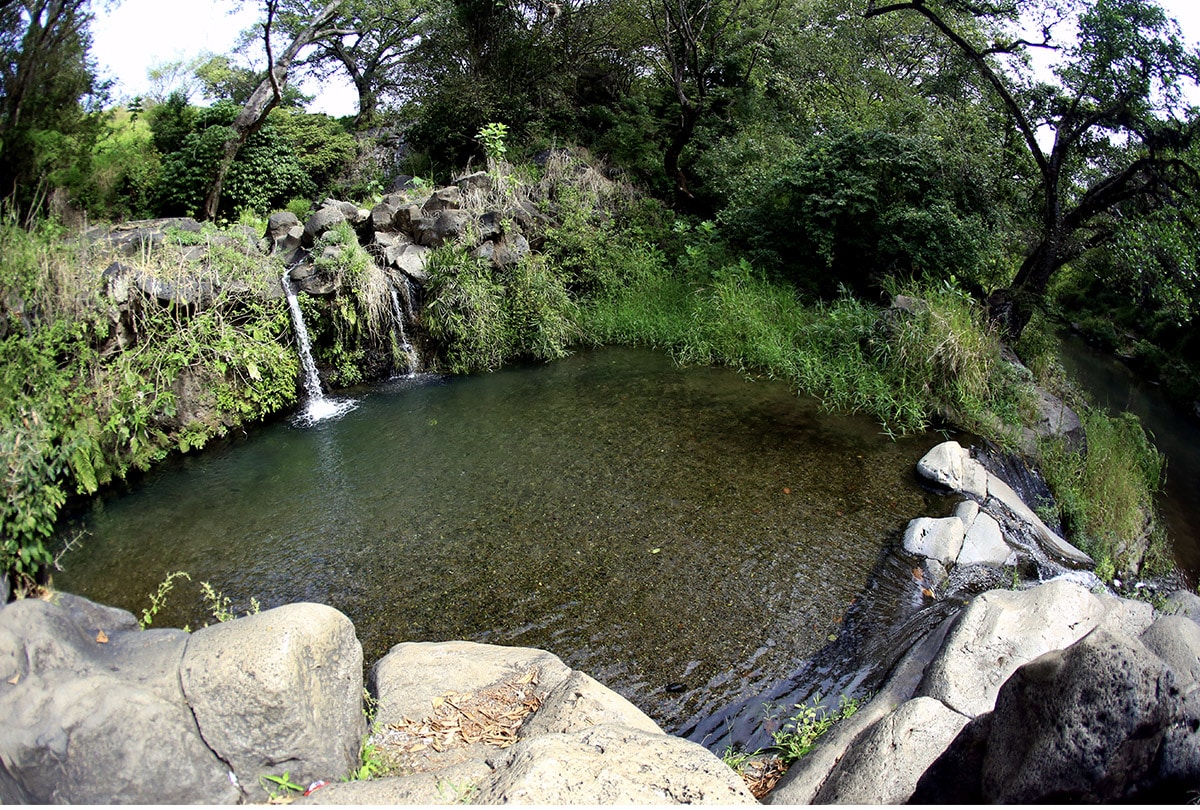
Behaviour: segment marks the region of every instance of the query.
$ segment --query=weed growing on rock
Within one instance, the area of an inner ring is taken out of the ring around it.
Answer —
[[[794,705],[795,713],[785,720],[779,728],[772,733],[773,749],[778,752],[781,759],[785,765],[790,765],[809,753],[815,745],[818,739],[826,733],[838,722],[854,715],[863,704],[862,700],[848,698],[844,695],[840,697],[837,711],[831,712],[820,704],[820,695],[814,695],[812,702]]]
[[[162,609],[166,602],[167,595],[173,590],[175,580],[180,578],[191,581],[190,575],[184,571],[177,571],[168,574],[158,587],[155,593],[149,596],[150,605],[143,610],[139,625],[144,630],[150,627],[156,614]]]

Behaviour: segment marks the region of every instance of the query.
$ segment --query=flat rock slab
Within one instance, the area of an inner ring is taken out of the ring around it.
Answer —
[[[990,515],[981,511],[968,526],[956,563],[961,566],[980,564],[1000,567],[1016,563],[1015,552],[1005,541],[999,523]]]
[[[1043,550],[1071,566],[1095,568],[1095,562],[1091,557],[1066,541],[1048,527],[1024,502],[1009,485],[995,476],[989,476],[986,496],[999,502],[1033,530]]]
[[[923,517],[912,520],[906,528],[903,539],[903,548],[913,554],[936,560],[945,565],[952,565],[962,549],[964,538],[964,524],[956,515],[944,518],[935,518]]]

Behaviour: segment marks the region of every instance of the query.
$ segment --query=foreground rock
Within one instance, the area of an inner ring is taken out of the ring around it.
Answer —
[[[328,783],[301,802],[371,804],[459,802],[468,798],[489,803],[755,803],[739,777],[704,747],[665,734],[632,704],[545,651],[461,643],[399,645],[372,669],[372,685],[379,701],[373,740],[394,777],[354,782],[341,781],[357,771],[366,728],[363,711],[362,652],[351,622],[334,608],[297,603],[197,631],[140,630],[132,614],[61,593],[51,602],[25,598],[0,610],[0,803],[226,804],[267,801],[270,775],[301,785]]]
[[[371,684],[379,702],[373,741],[394,776],[322,788],[299,802],[318,804],[436,803],[468,799],[475,803],[595,804],[696,803],[719,804],[755,803],[741,779],[706,748],[663,733],[646,714],[587,675],[572,670],[553,654],[533,649],[498,647],[458,641],[442,643],[407,643],[398,645],[372,668]]]
[[[289,771],[293,781],[340,777],[356,766],[361,735],[362,653],[350,622],[333,608],[312,604],[288,605],[251,618],[187,633],[176,630],[140,630],[133,615],[61,593],[54,603],[31,599],[19,600],[0,611],[0,794],[5,800],[39,803],[232,803],[267,799],[259,777]]]
[[[1022,592],[990,591],[974,599],[965,611],[922,642],[936,653],[910,656],[871,704],[823,741],[809,757],[793,766],[767,801],[776,805],[823,802],[889,803],[1186,801],[1200,782],[1200,689],[1196,681],[1200,654],[1200,626],[1180,615],[1156,617],[1149,604],[1098,594],[1060,579]]]

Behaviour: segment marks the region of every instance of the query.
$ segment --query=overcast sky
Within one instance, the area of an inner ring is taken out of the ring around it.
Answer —
[[[127,99],[148,92],[147,68],[176,59],[188,59],[206,51],[221,54],[230,52],[235,45],[238,32],[255,24],[260,4],[247,1],[236,14],[230,14],[239,4],[231,0],[122,0],[108,13],[98,12],[93,28],[93,55],[106,75],[117,80],[115,94],[117,99]],[[310,110],[338,116],[356,113],[357,98],[348,81],[329,81],[318,87],[305,87],[305,93],[318,95]],[[1159,0],[1160,4],[1179,22],[1185,36],[1193,43],[1200,42],[1200,2],[1196,0]]]

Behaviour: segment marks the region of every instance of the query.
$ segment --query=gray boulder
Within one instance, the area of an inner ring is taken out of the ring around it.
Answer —
[[[141,632],[133,615],[72,598],[63,606],[32,599],[21,600],[0,611],[0,742],[0,794],[37,803],[234,803],[240,794],[230,779],[229,767],[202,742],[194,717],[179,691],[178,669],[189,636],[181,631],[157,630]]]
[[[1048,653],[1018,670],[999,692],[982,772],[982,795],[985,801],[1004,803],[1063,802],[1110,802],[1133,799],[1146,787],[1148,774],[1158,786],[1164,781],[1190,780],[1192,786],[1200,785],[1200,716],[1195,715],[1196,703],[1183,701],[1170,669],[1136,639],[1098,629],[1067,650]],[[1193,753],[1181,761],[1163,762],[1163,751],[1170,735],[1176,744],[1190,740]]]
[[[448,209],[438,209],[429,215],[421,218],[413,223],[416,232],[414,238],[417,243],[428,248],[438,247],[455,240],[465,232],[471,220],[469,213],[460,210]]]
[[[473,173],[461,176],[453,180],[453,184],[464,192],[475,191],[489,191],[494,187],[495,183],[491,175],[485,171],[479,171]]]
[[[326,205],[311,214],[304,224],[304,231],[302,239],[304,247],[311,247],[319,237],[343,222],[351,221],[344,209],[338,205]]]
[[[1184,689],[1194,689],[1200,682],[1200,625],[1182,616],[1171,615],[1161,617],[1140,635],[1139,640],[1174,671],[1177,684]]]
[[[268,795],[259,783],[260,775],[289,773],[298,782],[341,777],[356,767],[365,726],[362,710],[362,649],[349,618],[329,606],[301,602],[203,629],[192,635],[180,668],[180,683],[205,741],[233,770],[246,797],[264,801]]]
[[[1180,590],[1169,595],[1163,609],[1164,613],[1172,615],[1182,615],[1195,622],[1200,623],[1200,595],[1187,590]]]
[[[932,481],[955,492],[960,492],[982,501],[987,495],[988,477],[986,469],[976,460],[972,458],[968,449],[962,447],[958,442],[951,440],[937,445],[918,461],[917,468],[919,474]]]
[[[958,556],[963,544],[964,534],[963,522],[956,516],[938,519],[925,517],[913,519],[907,526],[903,539],[903,547],[909,553],[937,560],[944,565],[951,565]]]
[[[546,734],[522,740],[497,764],[496,776],[470,798],[474,804],[593,804],[616,805],[649,804],[758,804],[741,779],[706,748],[686,740],[618,725],[603,725],[568,734]]]
[[[489,261],[495,266],[501,268],[515,265],[530,253],[530,244],[522,234],[515,234],[484,242],[474,251],[475,256]]]
[[[570,733],[605,724],[616,724],[654,734],[661,734],[661,729],[636,706],[582,672],[573,672],[569,677],[549,692],[538,709],[521,727],[520,736],[524,738],[547,734]]]
[[[878,722],[860,737],[832,771],[816,799],[819,804],[902,804],[908,800],[925,770],[938,758],[967,722],[968,718],[949,709],[939,701],[926,697],[918,697],[905,703]]]
[[[977,564],[1000,566],[1015,564],[1016,558],[1015,553],[1006,543],[999,523],[987,513],[980,512],[969,525],[956,561],[958,565],[973,565]]]
[[[992,710],[998,690],[1017,668],[1047,652],[1069,646],[1101,623],[1109,608],[1095,596],[1078,585],[1058,579],[1025,591],[992,590],[976,597],[961,614],[938,655],[930,664],[918,693],[938,699],[951,709],[971,718]]]
[[[462,198],[462,189],[454,186],[438,189],[427,199],[421,208],[427,213],[432,213],[449,210],[456,210],[461,208]]]
[[[1095,562],[1086,554],[1061,538],[1058,534],[1051,530],[1008,484],[996,476],[989,476],[987,482],[988,509],[993,509],[997,503],[1013,517],[1028,526],[1034,536],[1043,550],[1065,563],[1077,567],[1095,567]]]

